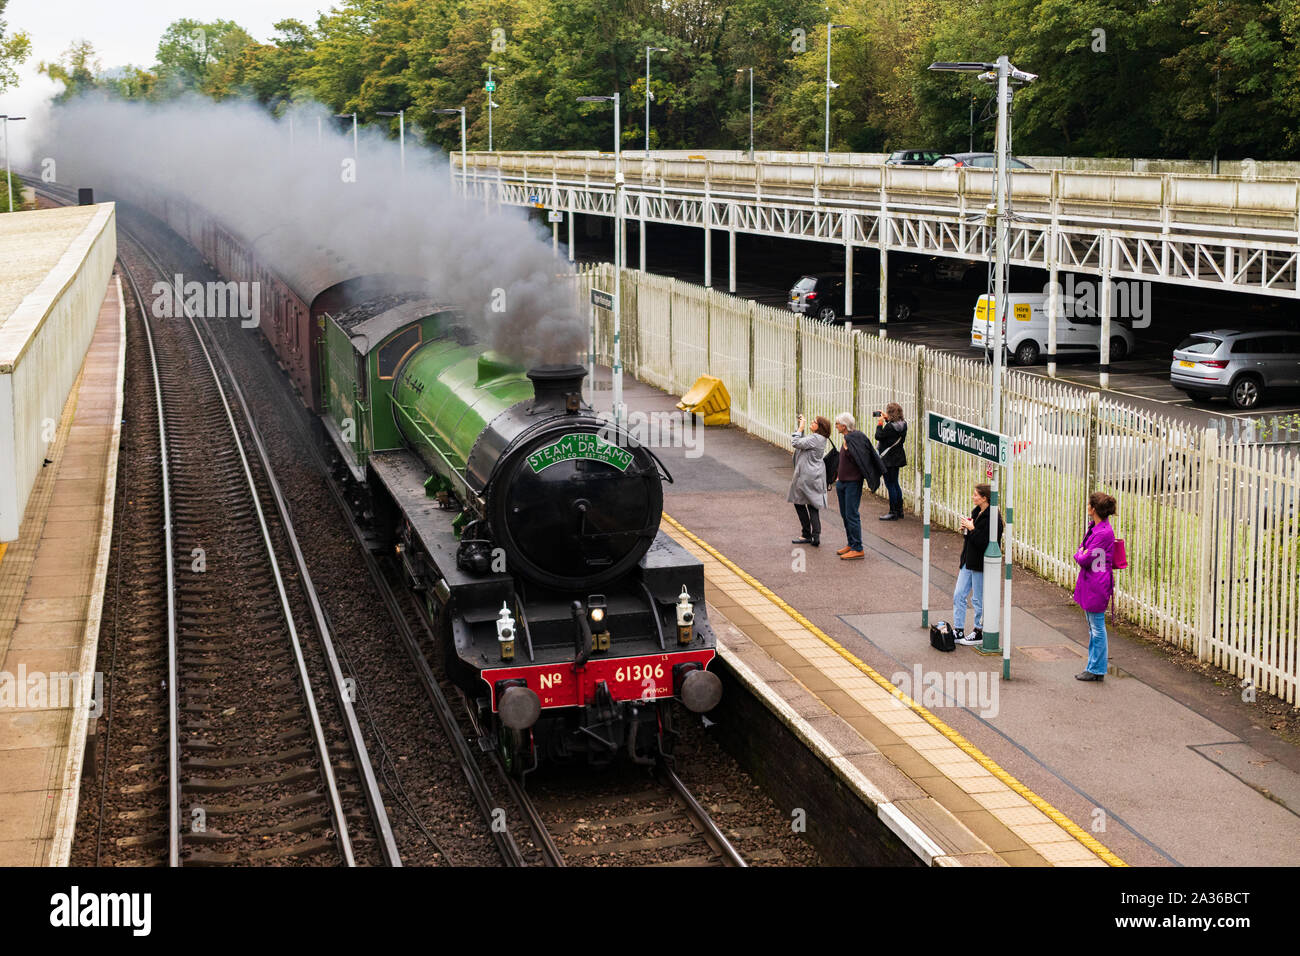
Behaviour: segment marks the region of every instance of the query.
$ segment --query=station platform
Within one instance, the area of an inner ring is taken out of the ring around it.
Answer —
[[[689,442],[672,435],[654,445],[675,480],[665,487],[665,530],[705,562],[707,597],[725,662],[880,815],[923,861],[935,865],[1235,866],[1300,864],[1300,750],[1265,727],[1260,711],[1242,700],[1235,683],[1185,668],[1156,643],[1109,623],[1110,674],[1099,684],[1074,681],[1087,658],[1088,626],[1068,592],[1022,571],[1015,574],[1011,680],[1000,680],[1002,661],[963,646],[948,654],[932,649],[920,624],[921,523],[917,517],[878,523],[887,503],[867,495],[861,508],[867,560],[843,563],[834,552],[845,543],[833,495],[823,516],[822,547],[795,546],[799,522],[787,501],[792,455],[735,428],[708,428]],[[932,539],[931,620],[948,618],[960,547],[959,535],[936,530]],[[678,398],[625,377],[628,410],[670,416]],[[609,405],[608,369],[597,370],[596,408]],[[979,694],[954,696],[952,679]]]
[[[124,384],[125,312],[119,278],[110,279],[85,357],[57,424],[53,442],[26,503],[18,539],[0,547],[0,866],[66,865],[69,860],[89,724],[94,718],[96,655],[112,532]]]

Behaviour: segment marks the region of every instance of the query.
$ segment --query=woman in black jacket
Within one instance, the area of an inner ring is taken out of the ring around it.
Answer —
[[[957,643],[973,646],[982,644],[984,568],[984,554],[989,544],[991,490],[990,485],[982,483],[975,486],[972,496],[973,509],[969,518],[961,518],[960,523],[964,539],[954,594],[954,612],[953,620]],[[968,596],[974,611],[974,627],[969,637],[965,634],[966,604]],[[997,535],[1000,544],[1005,524],[999,512]]]
[[[898,478],[900,469],[906,465],[905,443],[907,427],[901,406],[897,403],[890,402],[878,419],[875,437],[884,468],[883,480],[889,495],[890,511],[885,515],[880,516],[880,520],[899,520],[903,518],[903,497]]]

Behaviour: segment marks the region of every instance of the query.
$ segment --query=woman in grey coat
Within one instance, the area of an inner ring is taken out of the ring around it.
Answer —
[[[793,504],[800,520],[802,531],[801,537],[794,539],[792,543],[819,546],[821,529],[820,510],[826,508],[826,477],[823,457],[831,429],[829,419],[817,415],[811,433],[805,434],[807,426],[803,415],[798,415],[798,431],[792,434],[792,445],[794,449],[794,472],[787,500]]]

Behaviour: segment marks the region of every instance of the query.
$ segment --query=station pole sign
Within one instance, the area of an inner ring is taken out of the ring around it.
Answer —
[[[1005,563],[993,528],[984,558],[984,646],[977,649],[980,653],[1003,656],[1003,678],[1010,679],[1011,548],[1013,529],[1012,493],[1014,476],[1012,457],[1013,445],[1007,436],[952,418],[931,412],[927,414],[922,507],[923,529],[922,604],[922,627],[929,627],[929,601],[932,461],[931,450],[935,444],[957,450],[983,461],[985,473],[991,480],[995,466],[1006,466],[1005,532],[1007,547]],[[998,488],[993,485],[991,506],[997,506]],[[1005,599],[1000,601],[1000,589],[1005,584]]]
[[[933,441],[1000,465],[1007,465],[1010,460],[1010,444],[1007,437],[960,421],[933,413],[928,414],[928,437]]]

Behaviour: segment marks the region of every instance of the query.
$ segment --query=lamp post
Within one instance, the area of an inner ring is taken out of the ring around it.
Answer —
[[[396,116],[399,118],[399,136],[401,164],[401,173],[404,178],[405,170],[404,139],[404,109],[395,112],[389,111],[378,111],[376,115],[389,117]]]
[[[830,126],[830,101],[831,91],[838,88],[838,84],[833,82],[830,75],[832,34],[834,30],[848,28],[847,24],[836,24],[827,22],[827,50],[826,73],[825,106],[825,162],[829,164]]]
[[[336,118],[342,118],[346,119],[350,117],[352,121],[352,125],[354,148],[354,160],[358,155],[358,121],[356,111],[349,114],[336,114]]]
[[[973,134],[975,95],[973,91],[970,96],[969,130],[968,151],[973,152]]]
[[[493,111],[499,105],[494,102],[493,95],[495,91],[495,83],[493,79],[493,65],[488,64],[488,77],[485,89],[487,94],[488,106],[489,131],[488,149],[489,153],[493,151]]]
[[[5,159],[6,183],[8,198],[7,211],[13,212],[12,181],[10,162],[10,156],[8,144],[8,123],[12,121],[23,121],[27,117],[21,116],[0,115],[0,119],[4,125],[3,135]]]
[[[1010,82],[1014,80],[1023,83],[1033,82],[1038,76],[1014,68],[1004,54],[994,63],[972,62],[937,62],[930,65],[929,70],[976,73],[983,81],[996,81],[998,107],[996,133],[996,200],[992,212],[994,217],[996,260],[994,279],[994,309],[991,323],[993,335],[992,399],[988,417],[991,431],[1001,435],[1003,325],[1008,311],[1006,280],[1008,261],[1009,220],[1007,216]],[[993,470],[989,518],[990,538],[984,557],[984,643],[981,649],[984,653],[1000,653],[999,635],[1002,625],[1000,596],[1002,553],[998,545],[998,472]],[[1009,659],[1004,656],[1004,677],[1009,671]],[[1007,594],[1011,590],[1008,577]]]
[[[1214,134],[1215,148],[1212,163],[1212,174],[1217,175],[1219,171],[1218,152],[1220,134],[1218,128],[1220,105],[1220,82],[1221,48],[1219,53],[1216,53],[1215,66],[1215,111]],[[1198,35],[1209,37],[1212,34],[1208,31],[1198,31]]]
[[[433,113],[446,115],[459,114],[461,131],[461,147],[462,165],[461,174],[463,179],[467,174],[466,141],[466,111],[464,106],[457,108],[443,108],[431,110]],[[453,171],[452,181],[454,186],[454,169]],[[449,167],[451,166],[449,157]]]
[[[646,55],[645,100],[645,149],[648,159],[650,148],[650,104],[653,97],[650,88],[650,53],[655,52],[668,52],[667,48],[652,47],[645,47]]]
[[[749,156],[750,161],[754,162],[754,120],[753,67],[737,69],[737,73],[744,73],[747,69],[749,76],[749,131],[750,135]]]
[[[613,410],[616,425],[621,426],[626,417],[622,397],[621,334],[621,273],[623,266],[623,245],[622,241],[624,176],[621,167],[621,105],[620,94],[616,92],[611,96],[584,96],[576,98],[580,102],[601,102],[612,101],[614,105],[615,179],[614,209],[615,219],[614,239],[615,251],[615,281],[613,295],[613,363],[612,372]]]

